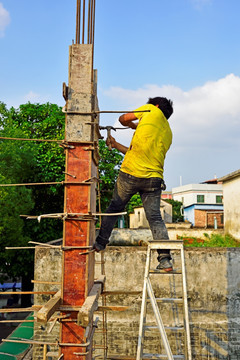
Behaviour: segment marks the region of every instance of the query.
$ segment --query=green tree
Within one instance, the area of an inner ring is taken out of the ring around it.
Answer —
[[[112,197],[114,187],[119,171],[123,159],[123,155],[117,150],[112,148],[111,152],[106,145],[104,140],[99,140],[99,146],[100,160],[98,169],[99,169],[100,188],[101,200],[101,211],[105,211]]]
[[[23,282],[32,278],[33,264],[33,254],[28,251],[5,251],[5,246],[26,246],[29,240],[45,242],[62,236],[62,221],[47,219],[38,224],[37,221],[24,220],[18,216],[22,214],[32,214],[37,215],[55,212],[62,212],[64,190],[62,185],[48,186],[19,187],[0,187],[1,194],[0,227],[1,243],[0,272],[5,273],[12,277],[23,275]],[[0,183],[21,183],[59,181],[64,180],[64,174],[65,158],[63,149],[56,143],[25,141],[0,140]],[[17,109],[12,108],[8,110],[4,104],[0,102],[0,136],[5,137],[41,139],[63,139],[65,118],[59,106],[52,104],[29,104],[22,105]]]
[[[164,200],[172,205],[172,218],[173,222],[180,222],[184,220],[184,219],[181,213],[182,202],[177,201],[172,199],[166,199]]]
[[[60,140],[64,138],[65,116],[62,112],[61,108],[57,105],[48,103],[44,104],[34,104],[28,103],[20,106],[19,109],[10,108],[10,115],[5,123],[5,128],[21,129],[23,137],[33,139],[56,139]],[[65,159],[64,150],[57,143],[41,142],[35,142],[35,148],[36,150],[34,156],[35,161],[30,174],[25,174],[25,182],[34,182],[38,183],[47,182],[59,182],[64,180]],[[63,207],[64,189],[62,185],[44,185],[42,186],[36,186],[32,187],[32,195],[35,205],[30,214],[37,215],[48,213],[55,213],[63,211]],[[62,236],[62,221],[47,219],[39,223],[32,221],[27,221],[25,225],[25,229],[35,241],[46,242],[58,238]]]
[[[100,154],[99,171],[100,184],[101,202],[101,211],[105,211],[111,200],[115,183],[116,183],[117,177],[119,173],[119,170],[123,160],[123,155],[117,150],[113,148],[110,152],[106,145],[104,140],[99,140],[99,150]],[[134,194],[126,206],[127,215],[124,216],[125,227],[128,227],[129,223],[129,215],[133,210],[136,206],[142,206],[142,202],[139,194]]]

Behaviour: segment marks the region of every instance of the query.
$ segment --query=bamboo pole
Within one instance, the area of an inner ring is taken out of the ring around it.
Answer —
[[[34,320],[23,320],[19,319],[17,320],[0,320],[0,323],[25,323],[34,322]],[[3,342],[3,339],[2,340]]]
[[[35,310],[34,308],[30,307],[26,308],[0,308],[0,313],[13,313],[26,312],[30,312]]]
[[[29,249],[35,249],[35,245],[34,247],[5,247],[6,250],[19,250],[26,249],[24,250]]]
[[[62,282],[57,282],[45,281],[35,280],[31,280],[31,283],[44,284],[56,285],[54,284],[60,285],[61,283]]]
[[[59,245],[52,245],[47,243],[43,243],[32,241],[27,242],[29,243],[39,245],[51,248],[61,248],[61,246]]]
[[[47,346],[48,345],[44,344],[43,349],[43,360],[46,360],[47,358]]]
[[[43,344],[48,345],[57,346],[58,344],[58,342],[46,342],[42,341],[28,340],[22,340],[6,339],[2,339],[3,343],[4,342],[21,343],[24,344],[41,345],[45,345]]]
[[[37,294],[41,294],[52,295],[56,294],[57,291],[23,291],[13,292],[7,291],[3,293],[0,293],[0,295],[11,295],[15,294],[22,295]]]

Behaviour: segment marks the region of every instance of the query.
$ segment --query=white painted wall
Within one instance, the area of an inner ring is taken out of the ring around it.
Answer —
[[[193,204],[197,204],[197,195],[204,195],[204,204],[216,204],[216,195],[221,196],[223,195],[222,184],[187,184],[189,185],[180,186],[172,189],[173,199],[182,202],[184,207],[189,206]]]
[[[130,218],[130,222],[129,227],[133,229],[142,228],[149,228],[149,224],[146,218],[145,212],[143,207],[138,207],[134,209],[134,213],[130,215],[129,220]],[[165,223],[172,223],[172,205],[162,200],[161,199],[160,212],[161,210],[161,215]]]
[[[239,176],[227,181],[224,181],[223,186],[223,192],[224,212],[224,222],[225,232],[230,234],[236,239],[240,240],[240,173]]]

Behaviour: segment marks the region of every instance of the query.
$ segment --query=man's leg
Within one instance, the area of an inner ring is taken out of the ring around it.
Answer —
[[[136,183],[133,177],[120,171],[117,181],[114,188],[113,197],[110,204],[105,213],[116,213],[121,212],[124,210],[127,203],[136,191]],[[94,247],[97,251],[104,250],[106,246],[109,242],[109,238],[116,222],[119,216],[103,216],[100,230],[95,242]]]
[[[143,188],[141,189],[140,193],[146,215],[152,234],[154,240],[169,240],[169,238],[166,226],[162,218],[160,210],[161,191],[161,187],[162,181],[160,178],[152,178],[148,179],[145,179],[145,183]],[[172,264],[168,261],[171,259],[170,250],[162,250],[158,250],[158,261],[163,264],[164,262],[170,270]]]

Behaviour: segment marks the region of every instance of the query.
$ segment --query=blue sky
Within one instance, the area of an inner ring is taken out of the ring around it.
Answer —
[[[131,110],[145,103],[150,96],[166,96],[174,101],[174,115],[169,119],[173,132],[173,144],[167,155],[165,165],[165,178],[168,190],[179,185],[181,175],[183,184],[196,183],[209,179],[222,176],[239,169],[238,155],[240,151],[240,43],[239,39],[240,27],[239,17],[240,9],[239,0],[105,0],[96,0],[95,67],[98,71],[98,97],[101,110]],[[62,83],[68,81],[68,48],[75,36],[75,24],[76,0],[43,0],[39,1],[25,0],[18,1],[8,0],[0,0],[0,100],[10,106],[16,107],[28,101],[44,103],[48,101],[63,106]],[[128,146],[132,135],[132,130],[125,130],[114,133],[117,140]],[[117,115],[102,115],[99,122],[103,125],[117,125]]]

